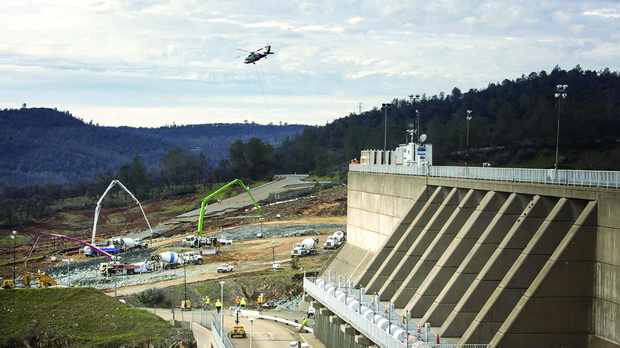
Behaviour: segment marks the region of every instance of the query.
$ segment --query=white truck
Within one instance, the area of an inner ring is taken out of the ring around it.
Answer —
[[[300,243],[295,244],[294,248],[291,252],[291,258],[296,256],[301,257],[308,255],[316,255],[317,251],[316,247],[318,243],[318,238],[306,238]]]
[[[99,272],[104,276],[110,276],[113,274],[125,274],[129,275],[150,272],[156,269],[153,262],[140,262],[133,264],[124,264],[117,261],[111,261],[109,262],[99,264]]]
[[[217,238],[218,243],[222,245],[232,245],[233,241],[234,240],[230,238],[225,236],[221,236]]]
[[[222,264],[217,268],[217,272],[220,273],[224,273],[231,272],[234,270],[234,266],[229,264]]]
[[[192,236],[187,236],[182,242],[182,246],[197,248],[199,248],[205,246],[210,246],[214,247],[218,245],[218,243],[217,238],[213,237],[199,237],[196,235],[190,235]]]
[[[187,252],[183,254],[179,255],[177,252],[168,252],[163,252],[157,255],[152,256],[151,259],[155,261],[159,262],[159,268],[168,269],[176,269],[179,265],[188,264],[203,265],[203,260],[202,256],[194,252]]]
[[[328,236],[326,241],[323,245],[324,250],[325,249],[336,249],[340,247],[346,240],[346,235],[344,231],[336,231],[330,236]]]

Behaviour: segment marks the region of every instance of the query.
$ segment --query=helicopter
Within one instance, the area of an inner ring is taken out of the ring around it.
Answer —
[[[265,58],[270,54],[274,54],[274,52],[271,52],[271,45],[267,45],[255,51],[249,52],[249,55],[245,58],[244,63],[247,64],[254,63],[259,60],[263,58]],[[260,52],[264,49],[266,49],[266,51],[262,52]],[[240,49],[242,51],[246,51],[241,49]]]

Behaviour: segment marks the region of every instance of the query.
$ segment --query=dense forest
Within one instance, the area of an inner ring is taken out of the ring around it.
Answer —
[[[227,157],[228,147],[239,139],[247,141],[254,136],[273,146],[277,146],[286,138],[301,132],[305,126],[301,125],[261,125],[252,123],[236,124],[210,124],[183,126],[170,126],[155,128],[103,127],[84,122],[73,116],[67,111],[61,112],[55,109],[45,108],[19,108],[0,110],[0,162],[4,164],[0,169],[0,186],[71,182],[77,180],[89,180],[102,173],[114,173],[122,165],[131,161],[139,155],[149,170],[159,168],[166,153],[176,148],[181,148],[204,154],[207,158],[215,163]]]
[[[568,72],[557,67],[549,73],[544,71],[488,85],[486,89],[463,92],[455,87],[450,93],[393,100],[387,112],[378,108],[341,118],[324,126],[295,126],[286,134],[287,125],[215,125],[218,129],[201,126],[174,126],[157,129],[105,128],[86,124],[70,115],[47,109],[0,110],[1,121],[5,123],[0,140],[0,156],[5,164],[0,173],[38,173],[47,180],[44,185],[4,186],[0,193],[0,226],[16,226],[50,214],[55,200],[79,196],[98,197],[112,179],[118,179],[142,199],[157,199],[170,195],[192,192],[201,186],[207,186],[239,178],[249,181],[265,179],[277,173],[303,172],[346,180],[347,164],[365,148],[383,149],[384,123],[387,115],[387,148],[392,149],[406,141],[406,129],[418,123],[434,147],[434,165],[464,165],[467,142],[467,110],[471,110],[468,147],[469,165],[479,166],[486,162],[494,166],[553,168],[555,160],[557,122],[560,118],[559,169],[620,170],[620,150],[618,144],[620,124],[620,77],[617,71],[584,71],[578,66]],[[105,153],[110,166],[71,182],[53,181],[59,170],[75,162],[85,167],[101,162],[100,153]],[[205,141],[221,133],[229,141],[223,151],[227,157],[212,161],[204,151]],[[111,141],[108,146],[92,145],[89,139],[108,136]],[[555,97],[557,84],[566,85],[566,98]],[[132,149],[132,153],[119,151],[114,145],[117,141]],[[33,154],[42,158],[34,162],[22,158]],[[57,145],[53,156],[43,156]],[[66,131],[70,127],[79,128],[78,132]],[[254,128],[254,133],[243,131]]]

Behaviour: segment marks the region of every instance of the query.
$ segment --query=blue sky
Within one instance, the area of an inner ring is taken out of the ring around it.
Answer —
[[[360,101],[365,111],[396,98],[406,99],[409,94],[435,95],[457,87],[464,91],[543,70],[550,71],[557,65],[568,71],[577,65],[589,70],[620,70],[620,1],[529,1],[436,0],[416,1],[362,0],[304,1],[115,0],[111,1],[67,0],[8,0],[3,3],[0,15],[0,108],[19,108],[24,102],[30,107],[55,107],[101,125],[154,127],[163,125],[253,121],[261,124],[282,122],[321,125],[357,111]],[[243,65],[244,50],[255,50],[269,43],[276,53],[254,65]]]

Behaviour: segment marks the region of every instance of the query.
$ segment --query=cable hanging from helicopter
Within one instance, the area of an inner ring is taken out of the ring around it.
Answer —
[[[263,98],[269,119],[270,123],[272,123],[270,112],[265,95],[262,83],[258,69],[255,63],[259,60],[263,58],[267,58],[267,56],[275,53],[271,51],[271,44],[269,44],[255,51],[250,52],[245,50],[238,49],[242,51],[249,52],[249,55],[245,59],[243,63],[248,64],[252,63],[254,65],[259,83],[263,97]]]

